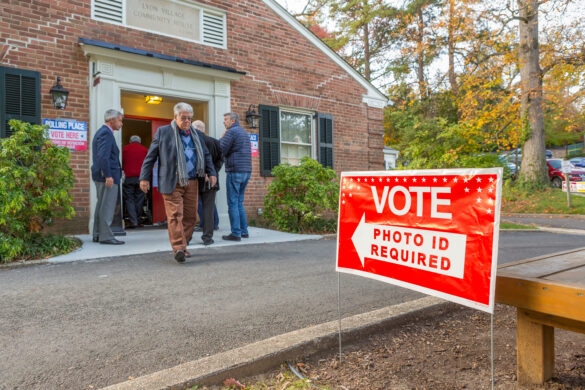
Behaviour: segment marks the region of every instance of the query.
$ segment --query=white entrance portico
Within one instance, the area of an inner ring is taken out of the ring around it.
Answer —
[[[244,73],[233,70],[217,69],[185,63],[150,55],[143,52],[109,48],[99,42],[80,41],[80,45],[89,62],[90,96],[89,109],[90,113],[88,146],[91,165],[91,143],[95,133],[103,123],[103,115],[107,109],[117,109],[122,111],[121,98],[123,91],[147,95],[167,96],[188,101],[206,102],[208,123],[206,123],[209,135],[215,138],[220,138],[224,131],[223,114],[230,111],[230,82],[239,80]],[[220,177],[220,190],[217,195],[216,202],[220,219],[220,225],[229,227],[225,188],[225,174],[223,168]],[[90,213],[89,230],[92,231],[94,210],[97,200],[94,183],[90,187]],[[122,145],[120,132],[115,132],[116,137],[120,150]]]

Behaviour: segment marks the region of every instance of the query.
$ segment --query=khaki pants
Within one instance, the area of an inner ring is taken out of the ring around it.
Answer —
[[[187,243],[190,239],[197,221],[198,193],[198,184],[197,180],[189,180],[189,185],[185,187],[177,186],[171,194],[162,194],[167,218],[169,239],[174,252],[181,250],[186,250]]]

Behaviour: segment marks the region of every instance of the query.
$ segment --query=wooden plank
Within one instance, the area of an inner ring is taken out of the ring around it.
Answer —
[[[572,283],[585,286],[585,266],[561,272],[551,275],[545,277],[544,280],[549,280],[561,282]]]
[[[515,275],[519,277],[537,278],[582,266],[585,266],[585,250],[553,257],[536,260],[527,263],[523,263],[508,267],[504,270],[506,275]]]
[[[533,322],[539,323],[545,325],[557,328],[561,328],[566,330],[585,334],[585,322],[572,320],[560,317],[553,316],[548,314],[535,312],[528,310],[522,309],[518,309],[523,311],[523,314]]]
[[[533,262],[539,260],[551,258],[577,252],[585,252],[585,246],[580,248],[576,248],[571,250],[558,252],[550,254],[544,255],[509,263],[502,264],[498,266],[498,269],[505,269],[516,266],[520,264]]]
[[[523,310],[519,309],[517,311],[517,377],[519,385],[527,385],[542,384],[547,380],[551,378],[554,371],[554,328],[552,327],[533,322],[524,314]]]
[[[565,284],[539,279],[532,279],[516,278],[499,275],[496,281],[496,302],[551,315],[579,321],[585,321],[585,287],[577,285]]]

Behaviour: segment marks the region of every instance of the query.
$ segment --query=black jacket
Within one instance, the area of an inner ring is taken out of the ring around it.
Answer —
[[[219,172],[224,164],[224,160],[219,140],[209,136],[197,129],[200,138],[205,144],[205,145],[209,151],[217,176],[218,180],[215,186],[211,188],[205,188],[205,181],[200,179],[200,191],[205,191],[210,189],[215,190],[219,190]]]

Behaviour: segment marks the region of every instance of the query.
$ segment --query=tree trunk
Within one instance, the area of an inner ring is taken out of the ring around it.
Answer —
[[[423,99],[426,97],[426,84],[424,74],[424,52],[425,54],[424,45],[424,22],[423,11],[421,7],[418,12],[418,25],[417,48],[417,74],[419,89],[420,98]]]
[[[458,87],[454,67],[455,42],[454,41],[454,31],[456,22],[455,15],[455,0],[449,0],[448,32],[448,76],[452,93],[456,96],[458,93]]]
[[[367,23],[363,25],[363,29],[364,37],[363,35],[364,51],[364,74],[365,78],[369,81],[371,81],[370,57],[369,36],[369,27]]]
[[[521,114],[529,134],[522,151],[523,155],[520,176],[522,180],[536,184],[544,184],[549,182],[545,159],[545,142],[543,108],[542,73],[539,62],[538,12],[539,0],[517,0],[520,12],[519,33],[520,44],[519,49],[519,60],[522,96],[521,105]]]

